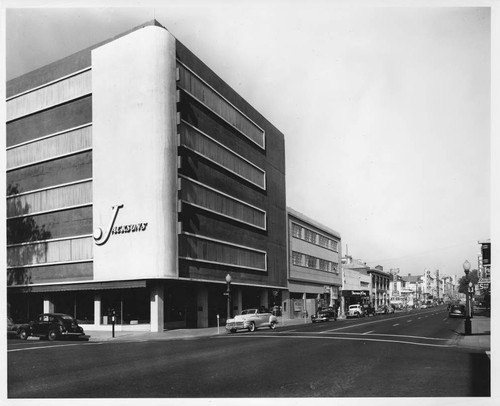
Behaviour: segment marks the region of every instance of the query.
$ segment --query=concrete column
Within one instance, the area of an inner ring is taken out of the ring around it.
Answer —
[[[94,297],[94,325],[101,325],[101,294],[95,294]]]
[[[54,313],[54,305],[52,301],[48,298],[44,298],[43,303],[43,312],[46,313]]]
[[[268,289],[261,289],[260,300],[260,305],[266,307],[267,309],[269,302],[269,298]]]
[[[197,290],[197,328],[204,328],[208,327],[208,290],[206,286],[199,286]]]
[[[240,314],[243,309],[242,298],[242,290],[238,288],[234,287],[233,286],[234,291],[233,296],[233,316],[239,314]],[[235,311],[234,307],[238,307]]]
[[[151,328],[151,332],[162,332],[164,329],[164,284],[161,282],[155,282],[151,288],[150,293],[150,306],[151,322],[150,320]]]

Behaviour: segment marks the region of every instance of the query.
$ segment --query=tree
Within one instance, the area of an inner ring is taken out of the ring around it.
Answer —
[[[465,275],[459,279],[458,284],[459,284],[458,291],[460,293],[467,293],[468,285],[471,281],[474,285],[478,283],[479,278],[478,274],[478,270],[475,269],[471,271],[470,272],[467,279],[466,279]]]

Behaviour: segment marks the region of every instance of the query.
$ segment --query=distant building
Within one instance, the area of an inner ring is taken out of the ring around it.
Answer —
[[[382,266],[379,265],[374,268],[372,268],[368,271],[371,276],[371,300],[373,305],[377,308],[383,305],[387,305],[389,302],[389,296],[390,282],[391,278],[389,273],[385,272],[384,271]]]
[[[350,305],[359,303],[363,304],[368,303],[372,303],[371,290],[371,280],[370,267],[360,260],[352,259],[352,257],[346,256],[343,260],[342,270],[343,274],[341,310],[344,315]]]

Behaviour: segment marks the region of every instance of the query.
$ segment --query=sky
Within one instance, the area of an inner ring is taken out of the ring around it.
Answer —
[[[478,241],[491,238],[491,61],[491,10],[487,7],[461,7],[465,2],[444,2],[449,7],[416,7],[430,2],[391,2],[405,7],[369,6],[366,2],[306,1],[204,1],[185,0],[154,2],[127,2],[115,8],[15,8],[24,2],[6,2],[5,23],[6,80],[16,77],[155,18],[285,135],[287,205],[341,234],[343,251],[371,266],[382,265],[386,271],[397,267],[402,275],[416,275],[439,269],[440,275],[463,275],[462,263],[467,259],[477,269]]]

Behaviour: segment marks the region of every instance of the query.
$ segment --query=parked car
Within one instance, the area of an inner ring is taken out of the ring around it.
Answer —
[[[357,318],[366,316],[362,305],[358,304],[354,304],[356,305],[350,305],[348,309],[348,311],[346,315],[347,318],[353,317],[357,317]]]
[[[465,305],[461,304],[455,304],[457,305],[452,305],[449,310],[449,317],[465,317],[466,313],[466,310]]]
[[[318,322],[326,322],[332,320],[336,321],[337,319],[337,314],[335,310],[322,310],[317,313],[318,314],[312,315],[311,316],[311,320],[313,323]]]
[[[374,307],[370,304],[364,304],[363,307],[365,315],[366,316],[374,316],[376,315],[376,311]]]
[[[376,314],[389,314],[394,313],[394,309],[392,306],[382,305],[378,307],[376,311]]]
[[[15,338],[19,337],[19,332],[21,328],[22,327],[26,325],[15,323],[11,317],[7,317],[7,338]]]
[[[247,309],[242,311],[241,314],[227,320],[226,324],[226,328],[231,334],[238,330],[245,329],[252,332],[261,327],[269,327],[270,329],[274,329],[278,323],[277,317],[264,308]]]
[[[79,326],[76,320],[72,317],[66,314],[58,313],[45,313],[39,315],[36,319],[32,321],[27,325],[22,326],[19,330],[19,337],[22,339],[26,339],[30,336],[45,338],[51,341],[62,338],[67,338],[71,337],[88,340],[90,336],[85,335],[83,328]]]

